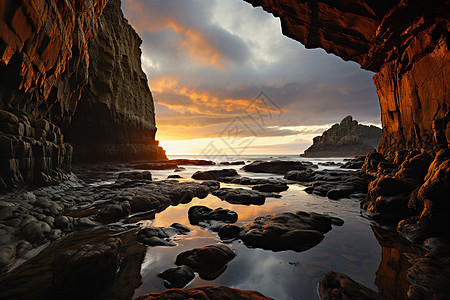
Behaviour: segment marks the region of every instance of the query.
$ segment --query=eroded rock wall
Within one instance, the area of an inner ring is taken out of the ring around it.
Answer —
[[[111,0],[106,10],[107,0],[69,0],[65,1],[47,0],[7,0],[0,3],[0,129],[0,144],[2,151],[0,158],[0,189],[4,190],[25,185],[51,183],[62,177],[65,171],[69,170],[72,157],[72,145],[75,145],[75,158],[95,160],[131,159],[165,159],[165,153],[155,140],[155,124],[153,100],[140,64],[141,53],[139,48],[141,41],[121,12],[119,0]]]
[[[0,2],[0,69],[0,103],[2,107],[13,107],[35,116],[45,118],[59,124],[68,123],[75,110],[80,97],[83,86],[87,83],[89,63],[89,55],[87,45],[87,41],[92,35],[91,29],[106,4],[107,0],[79,0],[57,1],[53,0],[41,1],[34,0],[22,1],[9,0]]]
[[[121,0],[109,0],[99,20],[92,29],[93,37],[89,42],[88,48],[89,58],[89,74],[88,83],[82,93],[82,100],[78,105],[77,111],[70,125],[65,131],[66,137],[74,146],[74,160],[79,161],[119,160],[143,159],[150,160],[165,158],[165,153],[155,140],[155,134],[156,130],[153,98],[148,85],[147,78],[141,67],[141,52],[140,47],[142,40],[124,17],[121,8]]]
[[[308,48],[321,48],[346,60],[356,61],[362,68],[376,72],[374,79],[378,92],[382,112],[383,138],[379,150],[386,154],[392,150],[404,148],[415,149],[423,149],[434,152],[450,140],[449,111],[450,98],[449,93],[449,29],[450,11],[448,1],[443,0],[425,1],[414,0],[396,1],[355,0],[349,1],[334,1],[254,0],[245,0],[253,5],[258,6],[280,18],[284,34],[302,43]]]
[[[34,0],[22,1],[10,0],[0,2],[0,78],[0,192],[8,191],[25,185],[36,186],[54,183],[66,177],[72,158],[72,146],[66,143],[59,127],[53,123],[62,124],[69,123],[81,96],[81,92],[88,79],[89,57],[87,41],[92,35],[91,29],[108,0],[79,0],[57,1],[53,0],[41,1]]]

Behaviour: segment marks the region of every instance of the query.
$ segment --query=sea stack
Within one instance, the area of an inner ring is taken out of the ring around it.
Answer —
[[[300,155],[303,157],[351,157],[363,155],[374,151],[380,142],[382,137],[382,129],[372,125],[370,126],[360,124],[350,116],[347,116],[338,124],[333,125],[330,129],[326,130],[321,136],[316,136],[313,140],[313,145],[311,146]]]

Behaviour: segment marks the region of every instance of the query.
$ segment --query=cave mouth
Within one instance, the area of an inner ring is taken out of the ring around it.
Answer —
[[[361,69],[358,64],[345,61],[320,49],[309,50],[299,43],[290,39],[282,34],[279,19],[240,0],[232,0],[225,3],[218,1],[207,3],[191,1],[168,4],[163,1],[135,1],[131,4],[125,1],[121,4],[124,15],[142,39],[142,67],[146,73],[155,102],[155,112],[158,129],[157,137],[168,154],[204,154],[211,149],[226,154],[260,154],[273,153],[298,155],[310,145],[313,138],[349,115],[360,122],[380,126],[380,108],[372,77],[374,73]],[[230,142],[230,129],[239,132]],[[151,16],[152,24],[145,21]]]

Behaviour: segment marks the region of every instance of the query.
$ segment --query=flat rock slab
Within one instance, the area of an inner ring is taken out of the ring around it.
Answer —
[[[221,188],[221,189],[214,191],[212,194],[223,200],[233,204],[254,205],[263,205],[265,202],[266,195],[260,192],[246,189],[238,188],[234,189],[228,188]]]
[[[158,299],[165,300],[163,299],[180,300],[190,299],[195,300],[234,300],[238,299],[243,300],[273,300],[273,298],[266,297],[260,293],[255,291],[247,291],[235,289],[223,286],[202,286],[204,287],[199,287],[187,289],[172,289],[168,290],[158,293],[153,293],[141,296],[136,300],[147,300]]]
[[[315,246],[321,242],[325,233],[332,229],[332,224],[341,225],[344,223],[341,219],[321,214],[298,211],[295,213],[285,213],[269,215],[257,218],[252,222],[245,226],[239,227],[232,225],[225,226],[219,230],[219,236],[225,239],[240,238],[246,246],[276,251],[290,250],[299,251],[305,251]]]
[[[123,172],[119,173],[118,178],[120,179],[127,178],[125,179],[138,180],[147,180],[152,181],[152,174],[148,171],[141,172],[135,171],[133,172]]]
[[[95,245],[86,245],[62,253],[57,256],[53,263],[52,269],[53,273],[53,282],[58,289],[71,290],[84,290],[105,283],[114,277],[119,268],[121,260],[119,256],[122,244],[121,240],[117,238],[113,238],[108,240],[105,244]]]
[[[239,176],[239,175],[235,169],[224,169],[220,170],[216,170],[200,171],[195,172],[192,176],[193,179],[202,180],[219,180],[220,178],[227,177],[232,177]]]
[[[252,190],[256,190],[262,192],[270,193],[275,192],[280,192],[285,191],[290,187],[286,184],[279,184],[265,183],[267,184],[262,184],[256,185],[252,187]]]
[[[176,259],[175,264],[179,266],[184,265],[188,266],[196,272],[198,272],[201,278],[207,280],[212,280],[216,278],[224,272],[227,266],[228,262],[235,258],[236,256],[235,252],[230,248],[223,244],[218,244],[214,245],[208,245],[201,248],[197,248],[180,253]]]
[[[275,161],[256,161],[246,165],[242,168],[244,171],[258,173],[265,173],[284,174],[289,171],[294,170],[305,170],[309,168],[316,168],[318,167],[309,162],[289,161],[283,161],[277,160]]]
[[[346,275],[338,272],[327,272],[324,276],[319,282],[319,286],[318,290],[319,294],[321,300],[348,299],[361,299],[374,300],[385,299],[383,296],[368,288],[355,281]]]
[[[226,178],[226,182],[228,183],[244,185],[259,185],[264,184],[283,185],[287,185],[286,181],[284,180],[285,179],[269,177],[271,178],[261,178],[241,177],[228,177],[230,178]]]
[[[156,162],[137,164],[130,166],[135,169],[148,170],[165,170],[176,169],[178,168],[177,164],[167,161],[169,162],[160,162],[154,163]]]

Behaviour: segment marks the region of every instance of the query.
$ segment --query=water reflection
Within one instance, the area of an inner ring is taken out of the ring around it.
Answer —
[[[158,214],[147,216],[143,222],[141,216],[130,221],[156,226],[170,226],[174,221],[194,229],[189,235],[175,237],[177,247],[147,247],[136,242],[135,231],[131,231],[118,235],[123,239],[122,262],[118,276],[107,289],[96,295],[96,299],[129,299],[146,293],[162,291],[166,289],[161,278],[156,277],[158,273],[175,266],[174,262],[177,255],[187,250],[221,242],[216,234],[190,224],[187,215],[188,208],[194,205],[205,205],[214,209],[220,207],[236,211],[239,216],[238,225],[242,225],[261,215],[301,210],[310,212],[325,213],[342,218],[346,223],[341,227],[334,226],[320,244],[304,252],[285,251],[277,252],[248,248],[239,241],[234,241],[228,245],[236,251],[237,257],[229,263],[227,269],[215,279],[209,281],[197,276],[189,287],[208,285],[222,285],[247,290],[255,290],[276,299],[317,299],[316,287],[319,280],[325,272],[332,270],[344,273],[360,283],[372,289],[380,291],[391,299],[402,299],[408,288],[406,274],[408,263],[404,254],[406,245],[396,243],[397,239],[378,229],[372,229],[368,220],[360,216],[358,200],[344,199],[337,201],[305,193],[302,186],[293,184],[287,191],[281,193],[283,197],[279,199],[268,198],[263,206],[253,206],[233,205],[211,195],[203,199],[194,198],[191,203],[170,207]],[[47,299],[51,298],[51,261],[56,253],[88,243],[94,244],[103,242],[112,232],[105,229],[95,231],[78,233],[59,242],[46,250],[10,274],[0,282],[0,297],[14,298]],[[207,167],[189,166],[180,173],[186,181],[196,170],[221,167]],[[157,179],[165,179],[172,171],[151,171]],[[240,175],[254,177],[274,177],[268,174],[251,174],[240,171]],[[234,185],[222,184],[222,187],[238,187]]]
[[[226,271],[216,279],[208,281],[198,277],[188,287],[207,285],[221,285],[248,290],[256,290],[275,299],[317,299],[316,288],[318,282],[325,272],[333,270],[345,273],[361,283],[373,289],[377,289],[375,283],[375,274],[380,262],[381,253],[379,245],[372,232],[367,220],[360,216],[358,201],[347,199],[339,201],[331,201],[325,198],[307,194],[303,191],[303,187],[292,185],[288,191],[282,193],[283,197],[279,199],[268,198],[263,206],[247,206],[230,204],[210,195],[204,199],[194,199],[191,203],[169,208],[165,211],[156,215],[153,224],[157,226],[167,226],[176,221],[195,230],[187,236],[178,236],[178,246],[173,248],[154,247],[148,249],[141,271],[143,283],[135,292],[134,296],[165,290],[162,280],[156,277],[158,273],[174,266],[175,256],[186,250],[220,242],[216,234],[204,230],[199,227],[190,225],[187,216],[187,210],[194,205],[205,205],[214,209],[220,207],[236,211],[239,216],[238,224],[244,224],[259,216],[281,212],[302,210],[335,215],[345,220],[344,226],[340,227],[333,226],[332,230],[326,234],[324,240],[317,246],[307,251],[299,253],[292,251],[273,252],[260,249],[250,249],[237,240],[228,245],[237,252],[237,257],[229,263]]]

